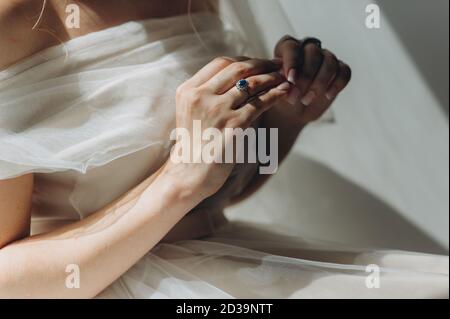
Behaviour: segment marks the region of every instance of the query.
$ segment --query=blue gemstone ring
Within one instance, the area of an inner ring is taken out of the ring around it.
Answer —
[[[239,91],[247,93],[248,96],[250,96],[249,87],[249,82],[247,80],[243,79],[240,80],[236,82],[236,87]]]

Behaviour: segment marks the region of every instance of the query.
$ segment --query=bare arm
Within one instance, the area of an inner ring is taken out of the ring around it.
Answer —
[[[17,241],[13,240],[26,236],[28,230],[32,176],[1,182],[0,199],[11,199],[0,203],[0,233],[6,233],[0,246],[0,278],[0,298],[22,297],[41,298],[85,298],[94,297],[125,272],[152,248],[191,210],[204,199],[218,192],[229,176],[234,165],[215,163],[175,163],[169,160],[157,173],[119,199],[83,220],[49,233]],[[280,64],[271,61],[254,59],[239,63],[229,58],[218,58],[206,66],[177,90],[177,127],[187,129],[191,134],[193,120],[201,120],[205,128],[215,128],[223,134],[227,128],[245,128],[250,126],[255,119],[286,96],[287,90],[278,86],[286,80],[274,71],[279,70]],[[234,83],[243,76],[255,83],[255,94],[261,93],[258,104],[246,104],[239,109],[234,106],[244,103],[247,96],[236,90]],[[79,267],[81,280],[79,289],[70,289],[66,287],[67,266],[75,264]],[[200,149],[204,146],[202,140],[200,145],[193,145],[193,149]],[[175,147],[186,145],[179,141]]]
[[[167,169],[163,169],[110,205],[81,221],[43,235],[28,238],[7,244],[16,238],[26,236],[29,228],[29,196],[32,185],[32,177],[28,176],[12,180],[0,182],[0,199],[9,199],[0,201],[0,232],[1,236],[0,263],[0,298],[45,298],[49,297],[66,298],[85,298],[94,297],[122,274],[163,238],[166,233],[189,211],[201,200],[183,186],[178,184],[179,178]],[[73,264],[78,265],[81,273],[80,289],[67,289],[66,284],[66,267]]]
[[[33,175],[27,175],[18,178],[7,180],[0,180],[0,249],[9,243],[28,236],[30,229],[30,213],[31,197],[33,186]]]
[[[263,114],[260,126],[264,128],[278,128],[278,156],[279,164],[281,164],[290,152],[301,132],[305,126],[295,121],[296,118],[293,113],[292,106],[285,102],[281,101],[277,106],[275,106],[265,113]],[[230,205],[236,204],[249,198],[261,188],[273,175],[262,175],[256,172],[256,174],[242,194],[232,200]]]
[[[171,175],[167,169],[154,175],[110,205],[93,214],[87,219],[39,236],[29,237],[31,214],[31,196],[33,188],[33,174],[9,180],[0,180],[0,298],[38,298],[52,297],[63,298],[92,297],[99,293],[129,268],[148,251],[192,208],[197,204],[195,197],[190,197],[186,200],[183,187],[177,184],[180,179]],[[0,69],[4,68],[42,48],[51,44],[42,40],[49,38],[44,32],[30,32],[33,22],[23,18],[38,12],[42,5],[41,1],[0,1]],[[66,284],[66,267],[73,264],[78,265],[81,272],[81,289],[67,289]],[[37,6],[28,12],[28,4]],[[14,23],[20,20],[24,23]]]

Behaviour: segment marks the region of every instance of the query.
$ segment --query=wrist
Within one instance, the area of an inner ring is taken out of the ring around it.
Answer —
[[[291,134],[297,135],[303,130],[308,123],[305,123],[302,119],[301,114],[301,110],[299,107],[293,106],[287,103],[280,102],[280,103],[269,110],[264,114],[263,119],[265,127],[274,127],[278,128],[283,131],[293,133]]]
[[[281,103],[271,109],[263,115],[262,122],[262,127],[267,128],[278,128],[278,140],[279,162],[281,163],[285,158],[292,148],[300,134],[307,124],[302,121],[297,110],[292,105],[288,105]]]
[[[182,205],[195,207],[208,196],[204,190],[203,192],[202,179],[192,172],[183,164],[175,164],[169,159],[164,166],[158,178],[162,188],[164,189],[171,201],[179,203]]]

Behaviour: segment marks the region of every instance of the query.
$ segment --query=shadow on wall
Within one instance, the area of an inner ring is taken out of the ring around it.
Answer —
[[[324,241],[336,242],[353,247],[390,249],[442,254],[449,253],[446,249],[405,218],[394,208],[366,190],[345,178],[317,161],[292,153],[285,161],[278,172],[263,189],[258,192],[252,199],[230,209],[230,217],[258,222],[262,221],[274,225],[280,225],[296,235],[308,238],[313,238]],[[254,212],[259,212],[254,217]]]
[[[437,98],[448,117],[449,114],[449,4],[449,0],[435,0],[431,1],[415,0],[391,1],[393,0],[377,0],[380,6],[384,16],[389,22],[408,52],[416,63],[420,71]]]

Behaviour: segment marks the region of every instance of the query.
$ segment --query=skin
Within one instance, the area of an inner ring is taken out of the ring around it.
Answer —
[[[42,8],[43,0],[0,0],[0,51],[0,70],[24,58],[51,46],[56,45],[74,38],[133,20],[140,20],[148,18],[158,18],[186,14],[188,9],[189,0],[166,1],[162,0],[116,0],[112,1],[94,0],[48,0],[40,24],[32,31]],[[65,10],[67,5],[72,3],[78,4],[80,8],[80,16],[81,20],[79,29],[70,29],[65,27],[65,20],[67,16]],[[192,0],[191,12],[210,11],[216,0],[209,5],[203,0]]]
[[[233,164],[175,164],[168,160],[156,173],[112,203],[83,220],[37,236],[30,237],[31,199],[33,188],[33,174],[0,181],[0,298],[92,298],[119,277],[151,249],[191,210],[203,200],[216,193],[229,177]],[[201,120],[204,127],[214,127],[222,131],[227,127],[249,127],[259,118],[261,126],[279,128],[279,155],[282,160],[288,153],[303,128],[310,122],[317,119],[332,103],[334,99],[350,80],[350,69],[331,54],[310,45],[302,53],[298,50],[300,43],[289,38],[283,38],[275,50],[277,60],[220,57],[207,65],[177,90],[177,126],[190,129],[193,119]],[[83,28],[77,31],[66,30],[63,24],[65,13],[59,1],[49,0],[49,7],[39,28],[53,30],[58,39],[63,41],[134,19],[169,16],[186,13],[187,1],[147,1],[118,1],[112,6],[102,6],[98,0],[80,1]],[[59,41],[45,32],[30,31],[34,21],[27,19],[39,13],[42,2],[33,0],[0,1],[0,70]],[[71,264],[78,264],[83,275],[80,289],[65,288],[66,267]],[[235,82],[243,77],[249,79],[252,95],[260,94],[258,99],[245,104],[245,96],[234,88]],[[249,196],[265,182],[268,177],[257,175],[244,193],[235,202]],[[303,97],[311,90],[315,95],[305,106]],[[194,2],[193,11],[206,10],[200,3]],[[292,77],[292,68],[296,74]]]

